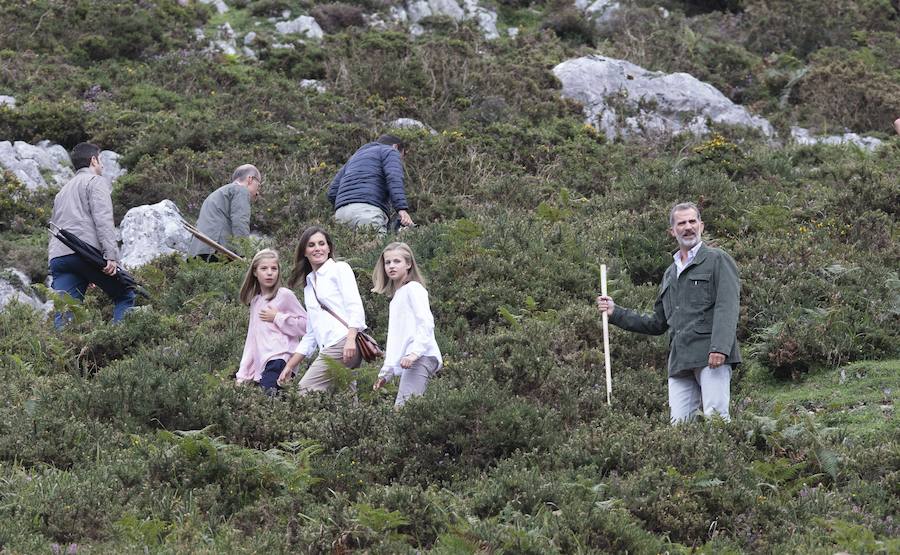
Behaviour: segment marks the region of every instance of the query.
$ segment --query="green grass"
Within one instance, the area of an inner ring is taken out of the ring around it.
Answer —
[[[861,361],[838,368],[819,370],[806,375],[797,383],[772,380],[766,375],[759,373],[749,376],[741,385],[741,389],[751,401],[748,410],[772,416],[797,415],[811,414],[820,425],[838,428],[842,435],[866,445],[878,442],[885,437],[885,433],[898,427],[898,417],[895,405],[900,386],[900,358],[880,361]]]

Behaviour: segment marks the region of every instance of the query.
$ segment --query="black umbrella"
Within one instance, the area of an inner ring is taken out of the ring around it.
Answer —
[[[101,269],[107,265],[107,261],[104,257],[99,249],[83,241],[72,233],[59,227],[51,221],[48,226],[49,233],[71,249],[80,257],[87,262],[95,265]],[[136,281],[132,275],[119,266],[114,276],[126,289],[135,291],[136,294],[148,297],[146,292]]]

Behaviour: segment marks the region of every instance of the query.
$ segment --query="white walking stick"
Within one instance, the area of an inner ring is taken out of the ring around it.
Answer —
[[[604,357],[606,377],[606,383],[607,399],[608,405],[611,405],[611,394],[612,390],[611,379],[611,367],[609,343],[609,329],[607,312],[603,310],[602,315],[603,332],[604,352]],[[601,292],[602,296],[607,296],[607,288],[606,265],[601,263]]]

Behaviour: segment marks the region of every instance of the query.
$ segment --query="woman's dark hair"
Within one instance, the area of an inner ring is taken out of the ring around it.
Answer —
[[[89,167],[91,163],[92,158],[97,157],[99,160],[100,152],[100,148],[95,145],[88,143],[79,143],[73,149],[71,158],[74,167],[76,171],[80,169]]]
[[[298,283],[305,287],[306,278],[309,273],[313,271],[312,267],[305,255],[306,247],[313,235],[321,233],[325,238],[329,248],[328,258],[334,258],[334,245],[331,236],[322,227],[316,226],[311,226],[303,231],[296,249],[294,259],[294,267],[288,282],[289,287],[295,288]]]

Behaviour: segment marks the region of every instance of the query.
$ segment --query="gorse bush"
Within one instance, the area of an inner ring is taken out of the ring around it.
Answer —
[[[351,153],[383,132],[395,133],[411,144],[405,160],[409,204],[418,227],[402,231],[425,275],[444,365],[424,394],[393,410],[397,381],[373,392],[379,363],[332,369],[337,391],[303,396],[292,387],[274,398],[233,382],[248,324],[248,309],[236,299],[247,265],[163,257],[133,271],[151,294],[120,324],[110,324],[111,305],[101,291],[90,290],[72,325],[55,332],[45,315],[14,301],[0,310],[0,482],[0,550],[28,553],[73,549],[101,552],[373,553],[822,552],[896,552],[898,436],[894,413],[900,322],[897,219],[900,142],[888,134],[897,113],[898,18],[890,2],[677,1],[624,3],[601,24],[569,5],[513,0],[497,3],[500,40],[485,41],[476,22],[426,17],[419,37],[369,24],[393,21],[398,2],[232,1],[223,15],[201,2],[33,1],[0,6],[0,93],[16,97],[16,108],[0,108],[0,139],[74,144],[86,138],[120,153],[127,172],[113,186],[117,221],[133,206],[170,199],[193,221],[205,196],[227,182],[237,164],[255,163],[265,178],[250,224],[261,236],[236,243],[247,256],[264,246],[279,249],[285,277],[301,230],[318,223],[333,233],[336,256],[352,266],[372,333],[386,340],[389,300],[371,292],[371,271],[383,246],[397,238],[335,226],[324,191]],[[738,337],[746,363],[733,371],[730,423],[713,418],[671,427],[666,388],[667,339],[610,329],[613,395],[607,403],[602,331],[594,300],[600,289],[600,264],[608,266],[608,289],[618,305],[650,312],[675,247],[666,220],[671,204],[689,199],[702,207],[705,241],[732,253],[742,277]],[[653,70],[689,72],[771,120],[781,133],[798,123],[818,131],[878,133],[884,144],[872,153],[838,145],[776,146],[751,133],[722,128],[713,136],[612,142],[583,121],[583,106],[561,99],[553,66],[586,53],[623,58]],[[69,306],[42,285],[47,275],[45,221],[56,187],[28,191],[8,172],[0,178],[0,265],[25,271],[37,296]],[[229,21],[238,43],[253,29],[256,58],[212,52],[193,30],[205,25],[208,34]],[[272,28],[285,12],[314,16],[328,33],[320,42],[282,36]],[[400,117],[418,118],[428,129],[388,129]],[[325,92],[299,86],[302,79],[318,79]]]

